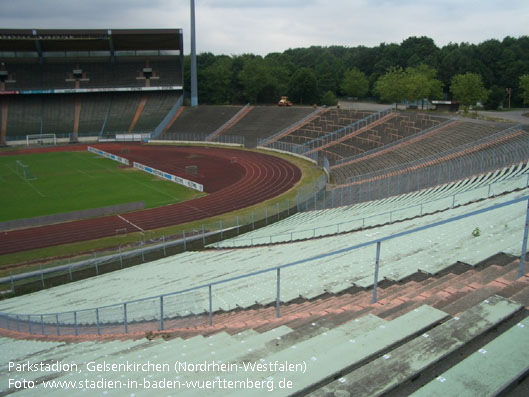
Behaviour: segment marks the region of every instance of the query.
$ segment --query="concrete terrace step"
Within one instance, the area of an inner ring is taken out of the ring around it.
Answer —
[[[470,341],[494,327],[521,309],[519,305],[496,295],[487,301],[474,306],[463,313],[457,318],[453,318],[395,349],[386,351],[374,360],[333,382],[313,392],[308,396],[315,397],[335,395],[345,390],[355,396],[376,396],[389,391],[404,382],[419,375],[424,369],[434,365],[448,355]]]
[[[323,382],[327,382],[334,377],[352,367],[360,365],[386,349],[426,330],[447,318],[446,314],[442,312],[427,306],[423,306],[401,317],[355,337],[342,330],[342,326],[297,344],[295,349],[269,354],[263,357],[267,362],[283,361],[306,363],[306,373],[298,372],[291,372],[288,377],[293,385],[292,389],[277,389],[275,395],[290,395],[294,393],[305,393]],[[245,374],[250,380],[261,381],[272,378],[278,380],[286,374],[271,369],[267,371]],[[268,392],[256,389],[252,395],[260,395]],[[238,390],[232,395],[244,395],[246,391]]]
[[[417,391],[413,396],[475,396],[496,395],[505,389],[529,370],[529,362],[527,358],[529,351],[529,318],[522,321],[467,358],[445,372]]]

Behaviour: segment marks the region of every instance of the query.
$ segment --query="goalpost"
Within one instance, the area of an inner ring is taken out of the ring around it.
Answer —
[[[31,145],[56,145],[56,134],[29,134],[31,135],[26,135],[26,142],[28,147]]]
[[[16,171],[17,175],[18,175],[25,180],[35,180],[37,179],[31,171],[29,165],[27,165],[23,164],[20,160],[16,160]]]

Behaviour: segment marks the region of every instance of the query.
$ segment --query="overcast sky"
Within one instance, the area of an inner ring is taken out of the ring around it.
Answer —
[[[316,0],[196,0],[197,52],[211,52],[217,55],[251,53],[265,55],[271,52],[281,52],[289,48],[338,45],[352,47],[360,45],[371,47],[383,43],[399,43],[411,36],[429,36],[441,47],[451,42],[463,42],[478,43],[491,38],[502,39],[506,36],[518,37],[529,34],[529,0],[399,0],[334,0],[330,1]],[[0,28],[183,28],[185,53],[189,53],[190,0],[0,0]]]

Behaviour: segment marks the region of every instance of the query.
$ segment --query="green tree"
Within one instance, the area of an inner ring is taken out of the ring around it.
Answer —
[[[492,110],[496,110],[504,104],[507,95],[506,88],[494,85],[490,88],[490,93],[488,97],[486,102],[484,103],[485,109]]]
[[[526,75],[521,76],[519,80],[519,86],[521,90],[521,95],[523,102],[525,105],[529,105],[529,74],[524,74]]]
[[[378,79],[375,85],[375,93],[380,96],[380,100],[398,104],[401,101],[406,98],[406,75],[403,69],[400,67],[390,67],[386,73]]]
[[[333,92],[329,90],[322,96],[322,102],[321,100],[322,105],[331,106],[333,106],[337,104],[337,100],[336,96]]]
[[[215,62],[201,71],[200,76],[199,95],[202,103],[217,104],[223,104],[231,102],[230,94],[232,61],[230,57],[224,56],[217,58]]]
[[[365,74],[358,69],[355,67],[345,72],[343,80],[341,86],[342,92],[348,96],[355,97],[363,97],[367,94],[369,87],[369,82]]]
[[[252,103],[271,103],[275,101],[280,94],[281,89],[277,80],[273,75],[271,70],[266,64],[261,57],[246,60],[242,69],[238,76],[242,86],[245,99]]]
[[[425,99],[435,99],[442,98],[443,94],[443,86],[442,82],[436,79],[437,71],[424,64],[422,64],[417,67],[406,69],[405,83],[406,87],[406,99],[410,101],[416,101]]]
[[[475,105],[478,101],[483,103],[488,99],[489,92],[484,88],[481,76],[474,73],[466,72],[468,73],[455,75],[451,81],[450,91],[453,95],[454,99],[464,105],[466,112],[470,105]]]
[[[304,67],[297,70],[290,79],[288,86],[288,94],[293,102],[301,104],[313,104],[319,102],[318,86],[316,74],[312,69]]]
[[[415,67],[422,63],[433,67],[437,67],[437,58],[440,51],[432,39],[425,36],[417,37],[413,36],[406,39],[400,44],[399,52],[400,58],[400,63],[402,66]]]

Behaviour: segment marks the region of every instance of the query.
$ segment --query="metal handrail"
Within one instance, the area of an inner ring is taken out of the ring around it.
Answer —
[[[281,130],[269,137],[264,139],[259,139],[259,146],[266,146],[270,144],[275,142],[277,137],[279,137],[287,132],[287,131],[295,129],[304,124],[309,120],[314,118],[321,113],[328,110],[319,106],[317,109],[306,116],[300,120],[299,120],[287,127]]]
[[[333,168],[341,164],[351,162],[360,158],[372,155],[378,152],[383,151],[407,142],[411,140],[427,134],[435,130],[442,128],[456,120],[450,119],[435,126],[430,127],[417,133],[382,146],[359,154],[340,159],[335,162]]]
[[[363,118],[347,126],[342,127],[339,129],[320,137],[314,139],[301,145],[300,150],[305,151],[309,151],[326,144],[333,140],[338,139],[344,136],[352,133],[360,129],[365,127],[374,122],[379,120],[386,115],[391,113],[396,112],[396,108],[393,104],[392,106],[388,107]],[[317,146],[315,145],[319,143],[323,143]]]
[[[236,114],[210,134],[206,136],[205,141],[209,141],[217,137],[217,135],[221,132],[229,125],[235,120],[250,107],[250,103],[247,103],[244,107],[239,110]]]
[[[364,180],[370,180],[378,177],[383,176],[415,166],[438,160],[455,153],[459,153],[467,149],[469,149],[479,145],[491,142],[517,131],[521,130],[521,125],[518,124],[478,140],[470,142],[442,152],[436,153],[426,157],[392,167],[387,168],[370,173],[353,176],[347,178],[345,184],[348,184]]]
[[[386,241],[416,233],[481,214],[525,201],[529,201],[529,195],[525,195],[505,202],[452,217],[390,235],[344,248],[277,266],[237,276],[222,280],[211,282],[169,293],[142,298],[119,303],[78,310],[61,312],[32,314],[10,313],[0,312],[0,316],[7,317],[18,316],[56,316],[81,313],[86,312],[95,312],[103,309],[115,307],[122,307],[128,304],[151,300],[163,302],[163,298],[208,288],[211,297],[211,287],[271,272],[279,272],[279,270],[330,257],[373,245],[378,245]],[[523,262],[522,260],[519,267],[523,270]],[[527,234],[527,224],[524,235]],[[376,289],[373,294],[376,296]],[[527,213],[529,216],[529,209]]]
[[[450,197],[454,198],[451,202],[455,202],[456,196],[464,194],[488,187],[490,192],[492,186],[498,183],[502,183],[506,181],[523,178],[527,179],[526,186],[529,186],[529,177],[517,175],[507,178],[499,182],[494,182],[461,192],[451,194],[432,200],[389,211],[378,213],[368,216],[357,218],[342,222],[329,224],[324,225],[307,229],[299,230],[295,232],[287,232],[278,234],[254,237],[255,238],[234,238],[227,240],[227,242],[233,242],[233,243],[258,240],[267,240],[271,241],[273,237],[287,236],[293,236],[293,233],[303,234],[301,233],[313,232],[314,239],[316,236],[316,231],[320,229],[327,229],[336,227],[339,231],[341,225],[362,221],[364,225],[367,219],[375,218],[380,216],[389,215],[391,220],[391,215],[396,212],[404,211],[415,208],[421,208],[421,216],[424,215],[422,208],[426,205],[434,203],[438,201],[445,200]],[[215,245],[219,248],[236,248],[238,245],[225,245],[218,241]],[[280,242],[285,242],[285,240],[281,240]]]

